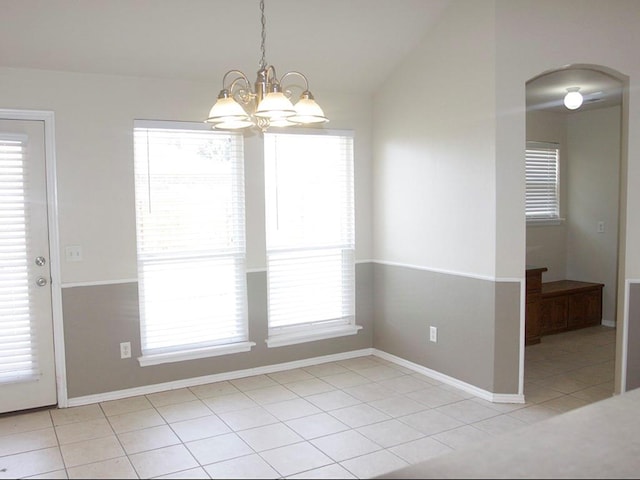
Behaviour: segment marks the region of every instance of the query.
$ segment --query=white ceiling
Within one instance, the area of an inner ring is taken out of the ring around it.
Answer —
[[[260,58],[260,12],[258,0],[0,0],[0,66],[211,81],[218,88],[227,69],[241,69],[253,80]],[[291,70],[299,70],[309,77],[311,89],[335,89],[351,91],[361,88],[372,93],[407,53],[416,45],[451,0],[266,0],[266,60],[277,68],[279,75]]]
[[[615,78],[603,72],[594,69],[581,66],[575,67],[568,67],[542,75],[528,82],[526,89],[526,101],[528,110],[546,110],[561,113],[572,113],[563,104],[563,100],[568,88],[579,87],[583,98],[583,105],[574,112],[606,107],[622,104],[622,82]]]
[[[0,0],[0,66],[108,74],[158,77],[212,82],[216,90],[221,87],[222,77],[227,70],[240,69],[253,79],[260,59],[261,30],[259,0]],[[311,90],[374,91],[422,38],[452,0],[265,0],[266,26],[266,60],[277,68],[279,76],[290,70],[300,71],[309,76]],[[561,103],[567,87],[580,86],[586,100],[581,110],[621,103],[620,82],[602,73],[583,68],[567,68],[537,78],[527,84],[527,108],[567,112]]]

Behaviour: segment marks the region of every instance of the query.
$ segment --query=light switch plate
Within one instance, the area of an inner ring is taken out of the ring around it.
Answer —
[[[437,327],[433,326],[430,326],[430,341],[436,343],[437,341]]]
[[[83,260],[82,251],[82,247],[78,245],[69,245],[65,247],[65,260],[68,262],[79,262]]]

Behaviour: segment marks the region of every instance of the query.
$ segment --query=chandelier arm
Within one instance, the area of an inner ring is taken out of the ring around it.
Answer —
[[[265,78],[268,84],[280,84],[280,81],[278,80],[275,68],[273,65],[270,65],[265,68],[265,72],[266,72]]]
[[[291,71],[286,73],[282,76],[280,81],[281,85],[284,85],[285,78],[288,76],[292,75],[296,75],[300,77],[304,80],[305,86],[304,91],[308,91],[309,87],[308,80],[306,76],[300,72],[296,71]]]
[[[223,89],[231,90],[235,85],[239,81],[244,81],[247,87],[250,91],[250,83],[246,75],[242,71],[238,70],[230,70],[226,72],[223,78]],[[227,77],[232,74],[235,74],[239,76],[236,78],[229,85],[227,82]]]

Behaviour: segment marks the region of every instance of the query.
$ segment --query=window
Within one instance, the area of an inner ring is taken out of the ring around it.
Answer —
[[[554,143],[532,142],[527,142],[526,149],[526,216],[527,222],[559,221],[559,145]]]
[[[349,133],[307,133],[264,134],[265,153],[266,233],[268,280],[268,346],[273,347],[356,333],[360,327],[355,325],[354,205],[353,194],[353,136]]]
[[[25,206],[34,199],[29,199],[29,171],[27,163],[27,137],[22,135],[2,134],[0,138],[0,207],[2,215],[0,219],[0,230],[2,237],[0,244],[0,336],[2,343],[0,350],[0,383],[11,383],[36,380],[41,374],[38,366],[35,333],[32,323],[34,315],[34,287],[29,280],[30,264],[27,247],[31,241],[28,228],[29,216]]]
[[[139,293],[142,349],[141,366],[249,350],[246,299],[243,156],[241,135],[203,130],[204,125],[136,121],[134,131],[134,152]]]

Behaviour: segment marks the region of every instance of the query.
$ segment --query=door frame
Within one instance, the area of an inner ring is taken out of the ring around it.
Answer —
[[[620,130],[620,140],[618,208],[617,271],[616,294],[616,307],[615,326],[616,330],[614,384],[614,394],[621,394],[627,391],[629,309],[630,285],[636,281],[626,277],[627,218],[628,212],[628,163],[629,89],[629,77],[621,72],[602,64],[590,64],[576,63],[546,70],[525,81],[525,92],[528,83],[540,77],[560,70],[578,68],[594,70],[609,76],[619,81],[622,87]],[[520,381],[521,389],[524,381],[524,335],[521,335]],[[524,317],[522,317],[521,330],[524,330]],[[524,306],[524,292],[521,299]],[[526,126],[526,107],[524,113]],[[521,312],[525,311],[522,305]]]
[[[54,111],[34,110],[0,109],[0,119],[11,120],[21,120],[44,121],[44,130],[47,206],[48,232],[51,282],[53,333],[57,402],[58,407],[68,407],[63,321],[59,236],[55,145]]]

